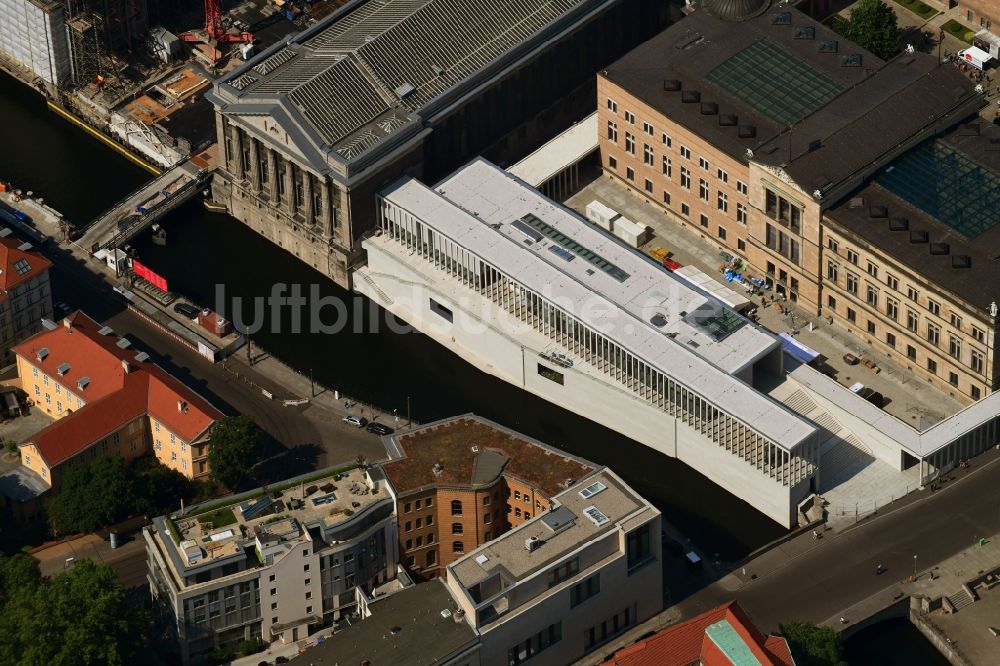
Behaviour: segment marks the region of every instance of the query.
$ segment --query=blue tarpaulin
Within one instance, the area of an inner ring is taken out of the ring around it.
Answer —
[[[804,363],[808,363],[816,359],[819,355],[819,353],[800,343],[788,333],[780,333],[779,336],[782,340],[782,344],[785,352]]]

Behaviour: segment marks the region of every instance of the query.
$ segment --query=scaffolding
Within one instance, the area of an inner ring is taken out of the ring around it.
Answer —
[[[66,25],[69,36],[70,56],[73,80],[76,86],[84,86],[100,82],[102,71],[101,59],[104,51],[104,28],[102,15],[91,11],[82,0],[71,0],[66,3],[67,17]]]

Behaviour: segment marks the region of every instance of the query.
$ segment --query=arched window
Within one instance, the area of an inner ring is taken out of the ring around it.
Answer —
[[[462,511],[462,502],[459,500],[453,500],[451,503],[451,512],[453,516],[461,516],[463,512]]]
[[[464,553],[464,546],[463,542],[459,541],[454,541],[452,545],[453,553]]]
[[[463,527],[462,523],[452,523],[452,535],[463,535]]]

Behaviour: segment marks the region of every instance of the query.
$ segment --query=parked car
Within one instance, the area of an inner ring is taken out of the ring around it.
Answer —
[[[388,435],[393,433],[394,429],[390,427],[380,423],[372,422],[367,425],[367,431],[383,436]]]
[[[200,310],[196,307],[187,303],[180,302],[173,305],[174,311],[189,318],[193,319],[199,314]]]
[[[359,427],[365,427],[368,423],[367,419],[361,416],[349,415],[343,418],[343,422]]]

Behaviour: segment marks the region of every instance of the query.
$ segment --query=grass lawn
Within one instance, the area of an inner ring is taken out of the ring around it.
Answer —
[[[937,10],[918,0],[894,0],[897,4],[901,5],[925,20],[935,16],[938,12]]]
[[[951,19],[942,25],[942,29],[962,41],[971,44],[975,33],[967,27],[953,19]]]
[[[226,508],[214,511],[210,513],[202,514],[197,517],[199,523],[204,524],[210,522],[212,523],[212,529],[215,529],[236,523],[236,517],[231,509]]]

